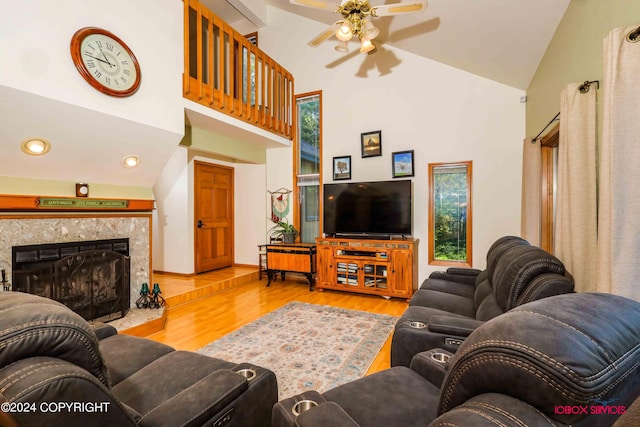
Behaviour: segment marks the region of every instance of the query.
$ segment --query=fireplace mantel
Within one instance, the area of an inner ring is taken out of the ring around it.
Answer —
[[[154,208],[154,200],[132,199],[90,198],[62,197],[46,196],[20,195],[0,195],[0,211],[41,212],[87,212],[91,211],[110,212],[151,212]],[[51,203],[56,201],[60,203]],[[45,201],[49,203],[42,203]]]

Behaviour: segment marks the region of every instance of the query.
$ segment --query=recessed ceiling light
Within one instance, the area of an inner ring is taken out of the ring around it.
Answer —
[[[123,160],[123,165],[128,168],[132,168],[138,166],[140,162],[139,158],[136,156],[132,155],[127,157]]]
[[[29,139],[21,142],[21,150],[25,153],[31,155],[37,156],[45,154],[51,150],[51,144],[47,141],[43,139]]]

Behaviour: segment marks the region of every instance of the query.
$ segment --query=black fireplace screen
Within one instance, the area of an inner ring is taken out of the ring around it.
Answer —
[[[128,239],[113,239],[107,240],[12,247],[13,266],[12,271],[13,290],[44,296],[60,302],[67,306],[87,320],[106,321],[124,317],[130,307],[130,264]]]

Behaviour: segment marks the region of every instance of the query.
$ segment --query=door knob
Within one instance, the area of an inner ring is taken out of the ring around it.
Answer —
[[[202,228],[204,225],[202,221],[203,220],[198,220],[197,222],[197,226],[198,228]]]

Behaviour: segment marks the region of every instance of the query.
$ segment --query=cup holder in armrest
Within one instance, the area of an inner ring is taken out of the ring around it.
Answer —
[[[450,358],[450,355],[443,353],[432,353],[431,356],[432,359],[437,362],[440,363],[444,364],[448,362]]]
[[[252,369],[241,369],[235,372],[243,376],[247,381],[251,381],[256,376],[256,372]]]
[[[293,415],[297,417],[298,416],[304,412],[318,405],[319,404],[312,400],[302,400],[297,402],[293,405],[292,410]]]
[[[416,329],[423,329],[427,327],[427,325],[423,322],[417,321],[413,321],[409,323],[409,325],[410,327]]]

